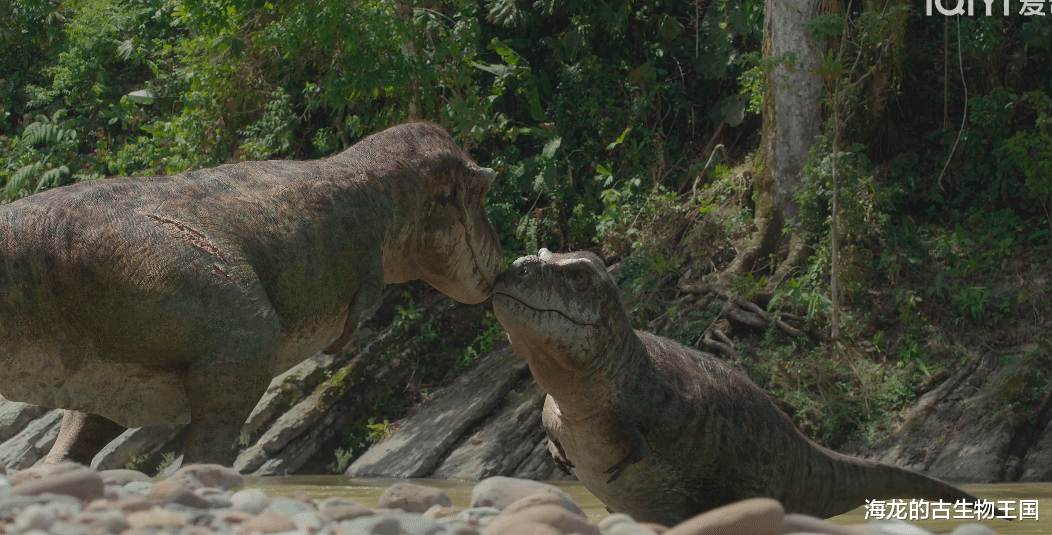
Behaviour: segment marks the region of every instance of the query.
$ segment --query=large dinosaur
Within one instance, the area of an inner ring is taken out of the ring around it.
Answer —
[[[591,253],[553,254],[542,248],[538,256],[522,257],[496,279],[492,304],[497,318],[507,331],[515,351],[526,358],[536,382],[548,393],[542,416],[553,456],[561,467],[572,468],[585,487],[614,511],[670,526],[715,507],[751,497],[769,497],[779,500],[787,512],[830,517],[864,505],[866,499],[915,498],[947,501],[951,508],[958,499],[973,503],[977,498],[941,481],[907,469],[838,454],[808,440],[758,386],[723,361],[662,337],[633,329],[621,302],[618,288],[601,261]]]
[[[500,245],[482,204],[495,171],[477,166],[440,126],[423,122],[398,125],[366,138],[340,154],[318,161],[247,161],[163,177],[109,179],[72,184],[0,206],[0,394],[9,399],[68,409],[48,464],[68,458],[85,463],[122,429],[168,422],[190,423],[183,462],[231,462],[239,429],[272,378],[319,351],[336,352],[349,340],[362,312],[378,299],[384,284],[421,279],[458,302],[477,303],[489,297],[493,280],[503,266]]]

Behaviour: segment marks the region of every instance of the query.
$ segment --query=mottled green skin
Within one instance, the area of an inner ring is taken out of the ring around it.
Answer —
[[[346,342],[362,311],[377,299],[385,283],[423,279],[459,302],[477,303],[488,297],[493,279],[502,267],[501,249],[481,203],[494,174],[475,165],[440,126],[410,122],[370,136],[339,155],[324,160],[244,162],[164,177],[110,179],[80,183],[47,191],[0,207],[0,394],[10,399],[97,414],[129,428],[166,422],[191,422],[184,462],[229,462],[237,432],[271,378],[320,350],[336,351]]]
[[[621,303],[618,289],[602,262],[592,253],[552,254],[543,249],[539,256],[522,257],[496,279],[493,301],[494,311],[518,353],[527,358],[534,378],[548,394],[542,419],[557,463],[572,470],[588,489],[614,511],[630,514],[637,520],[672,525],[716,507],[754,496],[778,499],[787,512],[830,517],[864,505],[866,499],[914,498],[976,501],[975,497],[943,482],[906,469],[835,453],[808,440],[758,386],[723,361],[665,338],[633,329]]]

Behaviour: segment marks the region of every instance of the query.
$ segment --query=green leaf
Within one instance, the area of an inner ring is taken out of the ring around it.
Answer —
[[[550,159],[554,158],[557,150],[561,144],[561,137],[555,137],[547,142],[544,146],[542,150],[542,154],[545,158]]]
[[[137,104],[149,105],[153,103],[155,99],[154,95],[150,89],[143,89],[130,92],[127,95],[128,100]]]

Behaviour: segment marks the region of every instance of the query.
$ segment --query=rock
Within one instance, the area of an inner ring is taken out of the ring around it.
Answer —
[[[435,520],[445,518],[455,518],[462,510],[459,508],[451,506],[444,506],[436,504],[426,510],[423,514],[424,518]]]
[[[569,494],[552,485],[542,482],[511,478],[500,476],[495,476],[484,480],[475,485],[472,492],[470,507],[490,506],[502,510],[512,503],[532,494],[547,493],[555,494],[564,500],[563,506],[571,512],[584,516],[584,512],[575,504]]]
[[[239,525],[254,517],[254,515],[243,511],[233,510],[218,511],[218,513],[213,520],[212,524],[221,523]]]
[[[185,523],[184,519],[177,513],[163,509],[159,507],[154,507],[148,510],[131,512],[126,515],[126,522],[133,528],[151,528],[182,527]]]
[[[137,470],[121,469],[113,469],[109,470],[102,470],[98,472],[100,477],[105,485],[114,485],[123,486],[130,482],[136,481],[152,483],[151,478],[145,474]]]
[[[437,521],[424,518],[418,514],[404,513],[391,513],[361,517],[351,520],[346,520],[339,523],[340,529],[347,534],[365,533],[377,535],[397,535],[401,534],[416,535],[436,535],[448,533],[445,525]]]
[[[9,480],[5,476],[0,476],[0,498],[2,498],[9,493],[11,488],[13,487]]]
[[[170,479],[156,483],[149,492],[149,497],[159,501],[165,504],[176,503],[190,507],[201,509],[207,509],[211,505],[209,501],[195,494],[189,489],[176,480]]]
[[[76,520],[77,523],[84,526],[92,533],[105,533],[118,534],[131,527],[122,511],[108,509],[99,511],[89,511],[79,516]]]
[[[1045,425],[1043,431],[1036,442],[1031,448],[1025,459],[1021,476],[1019,481],[1028,482],[1039,482],[1052,481],[1052,420]]]
[[[924,472],[930,476],[960,483],[986,483],[1010,480],[1018,474],[1006,474],[1013,439],[1027,426],[1028,415],[1039,413],[1040,399],[1032,399],[1031,393],[1041,385],[1040,367],[1031,360],[1041,356],[1024,356],[1006,366],[1001,365],[1004,355],[999,354],[991,358],[977,356],[965,364],[958,372],[924,395],[907,412],[899,429],[874,443],[852,444],[845,448],[848,453],[855,452],[867,457]],[[1020,468],[1024,481],[1046,480],[1052,473],[1047,467],[1052,459],[1052,451],[1042,458],[1043,445],[1039,439]],[[1052,448],[1052,436],[1046,444]]]
[[[666,531],[666,535],[782,535],[783,517],[783,509],[778,501],[767,498],[752,498],[717,508],[698,515],[686,520]]]
[[[488,477],[500,475],[532,480],[547,480],[572,478],[556,468],[547,449],[548,438],[543,428],[541,418],[545,395],[528,374],[523,373],[523,378],[506,396],[500,409],[491,416],[454,448],[429,477],[449,479],[481,480]]]
[[[206,500],[210,503],[210,508],[215,509],[226,509],[231,508],[233,504],[230,498],[220,489],[205,487],[194,491],[194,494]]]
[[[16,533],[36,529],[47,531],[55,520],[54,512],[46,510],[43,506],[34,504],[21,511],[14,523]]]
[[[25,427],[33,420],[48,411],[45,407],[19,402],[6,400],[0,395],[0,444],[6,441],[14,436]]]
[[[4,464],[7,468],[20,470],[31,467],[38,461],[45,457],[57,437],[62,416],[62,410],[54,409],[34,419],[12,437],[0,444],[0,464]]]
[[[231,500],[233,509],[255,515],[260,513],[267,508],[270,502],[270,498],[262,491],[258,489],[244,489],[235,493],[231,496]]]
[[[28,495],[12,494],[0,499],[0,519],[6,520],[10,520],[14,517],[14,513],[25,509],[33,505],[53,507],[59,507],[64,506],[74,513],[79,513],[81,509],[81,499],[72,496],[60,494],[43,493],[38,495]]]
[[[654,531],[638,523],[628,515],[618,513],[614,513],[599,522],[598,527],[603,535],[654,535]]]
[[[127,429],[116,438],[104,446],[91,461],[91,467],[99,470],[122,469],[133,463],[139,458],[146,458],[162,452],[174,452],[182,449],[182,444],[185,439],[186,426],[179,424],[163,424],[157,425]]]
[[[340,497],[331,497],[321,502],[318,508],[320,513],[331,521],[338,522],[372,514],[372,510],[359,503]]]
[[[133,495],[121,499],[111,503],[101,502],[93,503],[90,507],[94,510],[105,510],[108,508],[118,509],[127,514],[128,513],[148,510],[156,506],[161,506],[160,502],[142,495]]]
[[[519,511],[532,507],[543,505],[554,505],[566,508],[566,503],[563,498],[554,493],[544,492],[543,493],[533,494],[524,497],[511,503],[503,509],[502,514],[513,514]],[[575,511],[570,511],[576,514],[583,515],[582,510],[578,509]]]
[[[463,510],[455,518],[458,520],[471,524],[485,525],[489,523],[494,519],[501,515],[501,511],[493,507],[483,506],[485,507],[475,507]]]
[[[124,485],[121,490],[124,497],[132,495],[148,495],[155,484],[151,480],[150,482],[138,481],[133,481]]]
[[[401,509],[407,512],[423,513],[433,506],[437,505],[449,507],[452,503],[450,497],[443,491],[439,489],[410,483],[395,483],[387,488],[380,496],[378,506],[393,509]]]
[[[298,513],[291,517],[292,520],[297,529],[307,531],[313,533],[327,523],[313,510],[309,510]]]
[[[427,406],[423,407],[385,440],[373,446],[351,464],[344,474],[353,477],[378,477],[407,478],[424,477],[430,474],[460,438],[495,409],[506,394],[526,371],[526,363],[507,346],[487,355],[474,369],[458,378],[454,383],[436,395]]]
[[[966,524],[962,524],[956,527],[949,535],[998,535],[995,531],[985,525],[974,523],[968,523]]]
[[[819,533],[831,535],[862,535],[860,530],[808,515],[798,514],[785,514],[783,520],[783,533]]]
[[[564,532],[556,528],[546,524],[537,522],[524,522],[524,523],[508,526],[502,529],[499,533],[502,535],[564,535]],[[492,532],[488,529],[482,534],[488,534]]]
[[[868,535],[933,535],[932,533],[919,527],[904,521],[895,519],[882,519],[871,521],[863,526],[863,532]]]
[[[265,533],[277,533],[295,530],[296,527],[292,520],[284,515],[269,510],[265,510],[257,515],[242,523],[240,527],[243,533],[249,533],[258,532]]]
[[[495,519],[482,531],[482,535],[503,535],[507,533],[517,533],[520,525],[533,523],[542,524],[552,527],[559,533],[566,534],[575,533],[581,535],[600,535],[599,527],[589,523],[586,517],[572,513],[562,506],[550,505],[539,505],[521,510],[513,514],[503,514]]]
[[[203,487],[217,488],[223,490],[245,487],[244,477],[235,470],[216,464],[193,464],[180,468],[167,479],[177,481],[187,488],[193,490]]]
[[[81,467],[74,469],[52,474],[39,479],[15,485],[11,490],[10,494],[35,495],[46,493],[65,494],[89,501],[104,496],[104,487],[101,477],[93,470]]]
[[[306,502],[294,499],[286,498],[275,498],[268,504],[267,509],[285,516],[291,518],[300,513],[314,511],[314,507]]]

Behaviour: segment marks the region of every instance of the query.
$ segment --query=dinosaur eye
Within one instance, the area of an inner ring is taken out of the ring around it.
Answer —
[[[586,269],[578,268],[570,269],[567,275],[570,281],[576,286],[581,286],[585,285],[588,281],[589,277],[589,273]]]

